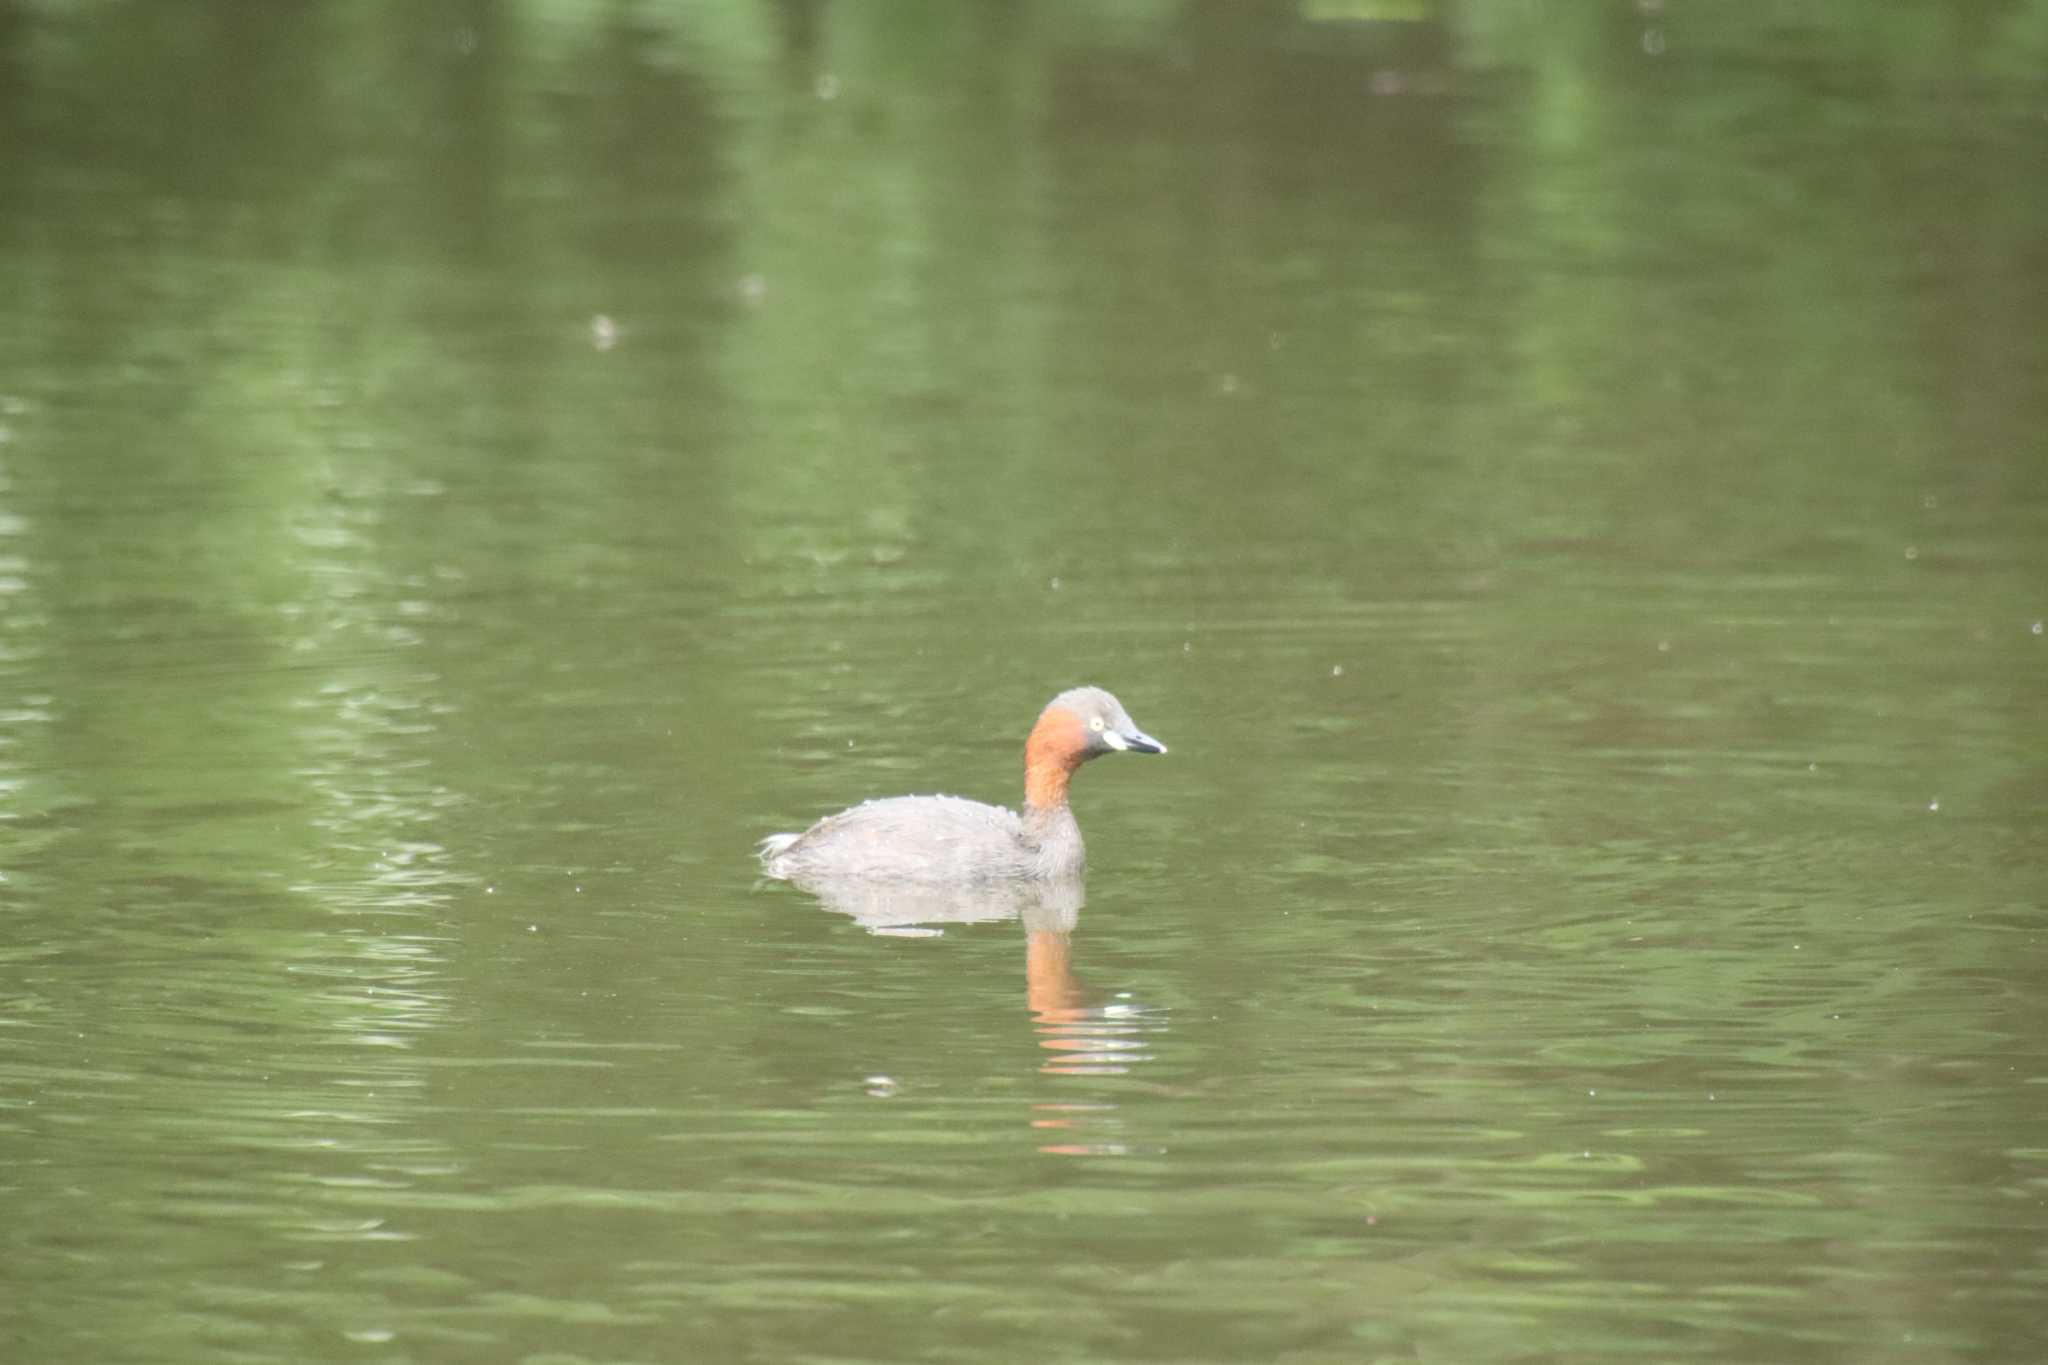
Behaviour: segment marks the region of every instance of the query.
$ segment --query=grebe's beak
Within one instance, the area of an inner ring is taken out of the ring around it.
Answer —
[[[1166,754],[1168,746],[1133,728],[1128,730],[1105,729],[1102,740],[1111,748],[1120,751],[1146,754]]]

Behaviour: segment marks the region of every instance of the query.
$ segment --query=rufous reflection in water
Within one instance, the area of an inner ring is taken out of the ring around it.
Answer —
[[[790,879],[827,909],[850,917],[871,933],[891,937],[937,937],[950,927],[1019,919],[1026,933],[1026,1004],[1043,1058],[1038,1069],[1044,1075],[1076,1078],[1124,1076],[1151,1056],[1144,1037],[1165,1027],[1163,1014],[1134,1004],[1125,996],[1093,1005],[1073,971],[1073,936],[1085,897],[1081,879],[994,882],[967,886],[801,876]],[[1034,1104],[1030,1125],[1062,1139],[1039,1146],[1046,1154],[1098,1156],[1158,1152],[1158,1146],[1124,1141],[1113,1101],[1075,1100]]]
[[[1122,1001],[1090,1006],[1071,968],[1071,937],[1078,915],[1078,903],[1063,912],[1047,905],[1024,910],[1022,917],[1027,936],[1026,959],[1027,1001],[1042,1048],[1054,1054],[1040,1064],[1041,1073],[1062,1075],[1122,1075],[1149,1057],[1141,1036],[1147,1031],[1138,1011]]]

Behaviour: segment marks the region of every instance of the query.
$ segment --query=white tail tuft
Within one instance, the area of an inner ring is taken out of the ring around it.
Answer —
[[[757,854],[764,868],[773,873],[773,860],[794,844],[802,837],[800,833],[776,833],[763,838],[757,846]]]

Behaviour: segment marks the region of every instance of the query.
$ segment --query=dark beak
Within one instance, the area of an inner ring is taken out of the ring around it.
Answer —
[[[1166,754],[1168,750],[1165,744],[1135,729],[1110,731],[1104,736],[1111,748],[1127,752],[1146,754]]]

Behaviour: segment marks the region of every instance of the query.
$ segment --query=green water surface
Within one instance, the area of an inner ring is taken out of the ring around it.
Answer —
[[[16,3],[0,15],[0,1355],[26,1362],[1897,1362],[2037,1362],[2048,1351],[2048,6],[1201,3]],[[1091,862],[1084,904],[1020,895],[829,905],[757,877],[752,841],[865,797],[933,789],[1013,802],[1023,731],[1047,696],[1079,681],[1110,686],[1170,755],[1092,764],[1074,786]]]

